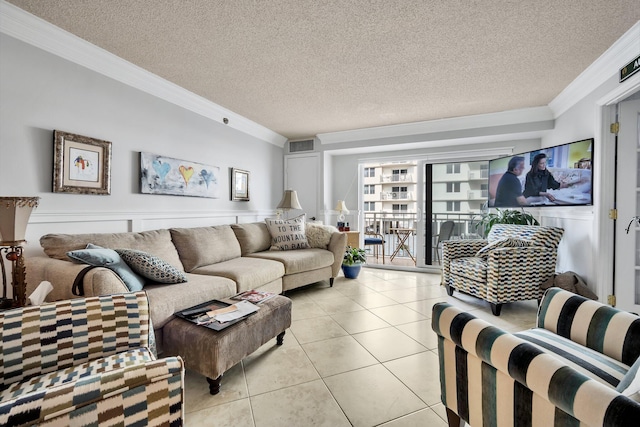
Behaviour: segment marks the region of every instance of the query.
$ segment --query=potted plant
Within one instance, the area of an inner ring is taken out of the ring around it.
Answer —
[[[501,210],[496,208],[496,212],[487,212],[482,215],[479,221],[475,226],[475,229],[482,232],[484,236],[487,236],[494,224],[506,224],[529,225],[540,225],[533,215],[527,212],[519,210]]]
[[[361,268],[362,264],[366,263],[366,254],[364,250],[360,248],[348,246],[346,249],[343,259],[342,266],[342,270],[346,278],[353,279],[357,278]]]

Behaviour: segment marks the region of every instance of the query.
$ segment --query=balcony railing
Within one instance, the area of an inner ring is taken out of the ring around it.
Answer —
[[[365,212],[364,217],[364,235],[368,232],[382,235],[385,242],[385,263],[392,265],[413,265],[413,259],[416,255],[417,238],[416,234],[417,224],[417,214],[412,212],[402,213],[378,212]],[[451,239],[481,238],[480,232],[474,228],[478,221],[478,214],[468,213],[433,213],[431,218],[432,232],[434,236],[439,233],[441,225],[446,221],[454,221],[454,227]],[[388,259],[398,247],[399,243],[398,229],[405,230],[413,230],[410,234],[405,243],[397,253],[393,260]],[[431,250],[433,263],[437,266],[434,250],[435,236],[425,240],[423,253],[427,250]],[[376,260],[374,256],[370,261],[381,265],[381,260]],[[370,250],[373,255],[373,247],[364,247]],[[427,220],[423,216],[422,221]]]
[[[487,199],[488,195],[488,190],[469,190],[468,193],[467,198],[470,200]]]
[[[390,175],[383,175],[380,177],[382,183],[395,182],[412,182],[413,178],[412,174],[394,174]]]
[[[380,200],[407,200],[412,198],[412,193],[410,192],[381,192],[380,195]]]

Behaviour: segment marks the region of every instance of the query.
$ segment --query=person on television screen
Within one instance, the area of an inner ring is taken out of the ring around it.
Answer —
[[[521,175],[524,170],[524,157],[520,156],[514,156],[509,161],[507,170],[503,175],[498,183],[494,205],[496,207],[515,207],[528,205],[527,201],[522,192],[521,182],[518,177]]]
[[[524,197],[539,196],[546,197],[549,201],[553,202],[557,199],[547,190],[551,189],[555,190],[561,188],[566,188],[566,184],[557,182],[549,171],[546,166],[547,160],[547,156],[543,153],[538,153],[533,159],[531,169],[527,174],[525,184]]]

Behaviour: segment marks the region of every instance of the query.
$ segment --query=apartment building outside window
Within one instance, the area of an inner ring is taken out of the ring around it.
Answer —
[[[393,212],[395,213],[408,212],[408,205],[406,204],[393,204],[392,207]]]
[[[364,194],[367,195],[375,194],[375,185],[367,184],[365,185],[364,186]]]
[[[374,202],[364,202],[364,210],[367,211],[375,211],[376,209],[376,203]]]
[[[447,189],[447,193],[453,193],[451,192],[459,193],[460,191],[460,182],[450,182],[446,184]]]
[[[460,163],[456,163],[454,164],[447,164],[446,169],[446,173],[448,174],[452,174],[456,173],[456,174],[461,172],[461,165]]]
[[[375,177],[375,168],[369,167],[365,167],[364,170],[364,177]]]
[[[447,204],[447,211],[452,212],[459,212],[460,210],[460,201],[447,201],[446,206]]]

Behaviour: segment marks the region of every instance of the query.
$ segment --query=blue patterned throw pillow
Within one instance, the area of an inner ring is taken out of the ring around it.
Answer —
[[[183,272],[159,258],[146,252],[129,249],[116,249],[116,251],[125,262],[137,273],[144,277],[159,283],[171,284],[187,282],[187,278]]]
[[[138,275],[123,261],[116,251],[91,244],[88,244],[86,249],[78,250],[67,252],[67,256],[73,260],[81,262],[90,265],[108,268],[117,274],[131,292],[142,290],[144,285],[144,279]]]

